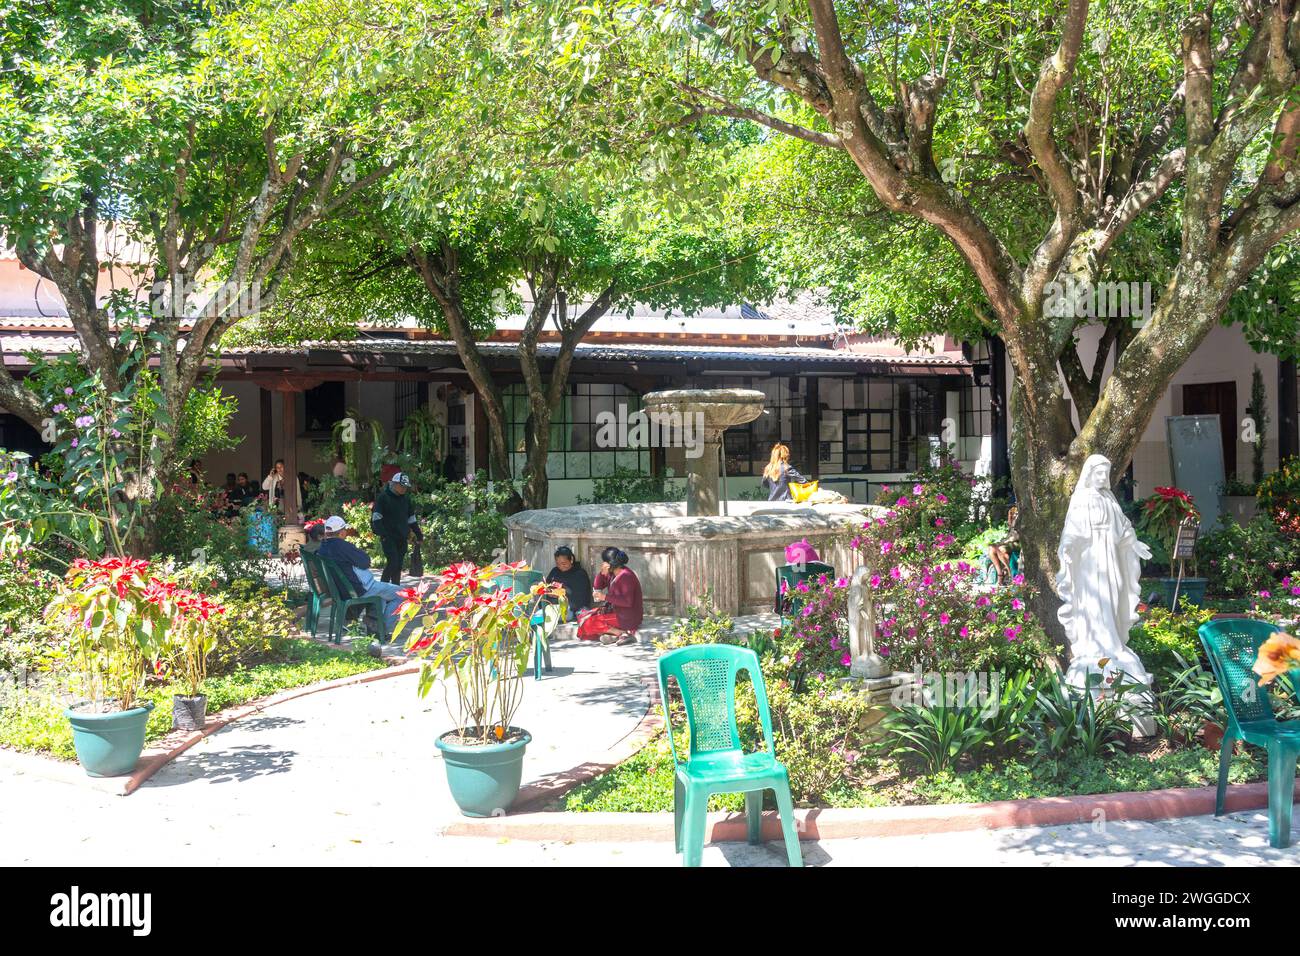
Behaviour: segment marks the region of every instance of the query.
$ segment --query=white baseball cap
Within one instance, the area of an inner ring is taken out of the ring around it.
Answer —
[[[336,533],[348,527],[347,523],[344,518],[337,515],[331,515],[324,520],[324,530],[329,533]]]
[[[409,476],[401,472],[396,472],[389,480],[390,483],[400,485],[406,487],[411,487],[411,481]]]

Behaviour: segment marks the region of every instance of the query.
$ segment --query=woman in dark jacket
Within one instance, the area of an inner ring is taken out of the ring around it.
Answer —
[[[768,501],[784,501],[793,500],[788,483],[795,481],[802,483],[809,480],[789,464],[790,450],[785,444],[778,443],[773,446],[769,463],[763,470],[762,487],[769,492]]]
[[[559,546],[554,553],[555,565],[546,576],[546,583],[558,583],[564,588],[568,607],[566,621],[574,621],[579,612],[589,607],[592,602],[592,582],[585,568],[576,559],[573,551],[567,546]]]

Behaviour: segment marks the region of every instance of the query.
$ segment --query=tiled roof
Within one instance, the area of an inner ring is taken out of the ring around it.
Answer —
[[[947,353],[904,355],[873,354],[817,347],[736,347],[645,344],[619,345],[582,343],[578,345],[574,358],[589,361],[629,362],[641,361],[748,362],[759,364],[810,364],[920,366],[964,368],[969,364],[959,354]],[[312,341],[290,346],[270,345],[244,346],[223,350],[223,356],[230,359],[268,358],[275,357],[308,359],[330,353],[345,357],[457,357],[455,342],[444,340],[409,340],[402,338],[363,338],[349,341]],[[68,353],[79,349],[76,336],[18,334],[0,337],[0,347],[6,355],[18,355],[30,351],[52,354]],[[482,354],[493,357],[509,357],[516,353],[517,344],[504,342],[480,342],[478,346]],[[538,355],[549,357],[558,354],[559,343],[540,343],[537,348]]]

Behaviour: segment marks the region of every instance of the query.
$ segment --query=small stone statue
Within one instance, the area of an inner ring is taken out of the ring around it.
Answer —
[[[874,646],[875,632],[875,607],[868,590],[871,568],[863,566],[857,569],[850,581],[848,599],[848,618],[851,655],[850,676],[858,678],[874,679],[890,675],[890,669],[882,657],[876,653]]]
[[[1066,675],[1067,682],[1080,689],[1089,685],[1089,674],[1101,673],[1105,681],[1121,670],[1129,679],[1149,685],[1152,678],[1136,654],[1128,646],[1129,629],[1138,621],[1140,561],[1151,557],[1150,549],[1139,540],[1110,487],[1111,462],[1101,454],[1088,457],[1072,494],[1058,550],[1059,570],[1055,581],[1062,603],[1058,616],[1070,643],[1071,659]]]

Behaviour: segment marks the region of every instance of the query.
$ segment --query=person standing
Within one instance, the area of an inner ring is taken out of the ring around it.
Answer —
[[[280,459],[275,462],[272,468],[262,482],[262,489],[266,493],[269,506],[274,510],[283,511],[285,471],[284,461]]]
[[[763,471],[762,487],[768,491],[768,501],[790,501],[792,497],[789,485],[791,481],[805,482],[809,480],[789,464],[790,450],[784,443],[778,443],[773,446],[768,464]]]
[[[406,473],[398,472],[390,477],[377,496],[372,509],[371,521],[372,529],[380,541],[386,562],[381,581],[399,585],[410,538],[414,536],[418,545],[423,539],[409,494],[411,483]]]

